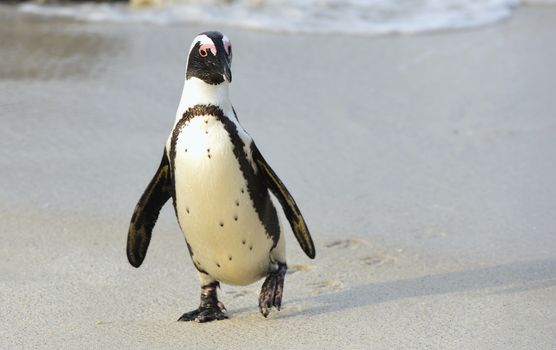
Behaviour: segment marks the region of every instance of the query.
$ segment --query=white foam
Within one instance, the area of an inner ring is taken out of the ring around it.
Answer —
[[[227,25],[259,30],[298,33],[386,34],[391,33],[412,33],[435,30],[475,27],[491,23],[508,17],[519,4],[520,0],[280,0],[227,0],[212,1],[190,0],[186,2],[163,2],[160,6],[145,8],[134,8],[121,4],[46,5],[27,3],[18,6],[22,11],[44,15],[69,17],[91,21],[130,22],[143,22],[159,24],[180,23],[199,23]],[[524,0],[530,2],[556,3],[556,0]]]

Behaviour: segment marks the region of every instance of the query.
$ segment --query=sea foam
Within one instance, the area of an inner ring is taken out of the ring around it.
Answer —
[[[136,8],[123,4],[89,3],[74,5],[46,5],[34,3],[26,3],[19,6],[20,11],[50,16],[61,16],[90,21],[133,22],[158,24],[185,23],[197,23],[233,26],[258,30],[294,33],[384,34],[397,33],[410,33],[481,26],[507,18],[522,1],[516,0],[234,0],[218,0],[207,1],[195,0],[163,1],[159,5],[146,7]],[[555,3],[556,0],[525,0],[526,3],[536,2]]]

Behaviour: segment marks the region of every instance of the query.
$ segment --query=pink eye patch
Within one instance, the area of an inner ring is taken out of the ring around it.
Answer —
[[[210,50],[215,57],[217,52],[216,47],[215,48],[214,44],[201,44],[199,48],[199,53],[201,57],[206,57],[208,54],[208,50]]]

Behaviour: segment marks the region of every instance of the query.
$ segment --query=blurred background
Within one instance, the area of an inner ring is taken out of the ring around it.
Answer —
[[[223,25],[230,25],[246,28],[278,32],[303,33],[378,34],[399,33],[414,33],[424,31],[475,27],[491,23],[509,17],[517,7],[528,4],[556,4],[555,0],[353,0],[161,0],[146,0],[86,2],[76,1],[59,2],[46,0],[26,2],[19,8],[26,12],[69,17],[93,21],[140,22],[164,24],[173,23],[201,23]]]

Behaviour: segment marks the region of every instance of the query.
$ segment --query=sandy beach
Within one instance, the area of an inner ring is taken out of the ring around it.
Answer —
[[[158,25],[94,23],[29,15],[3,5],[0,9],[0,261],[0,348],[5,349],[475,349],[556,349],[556,40],[556,6],[523,6],[508,20],[477,29],[397,36],[293,35],[186,24]],[[128,224],[136,202],[155,171],[173,122],[183,83],[186,53],[193,36],[208,29],[222,30],[234,44],[232,100],[241,122],[298,202],[316,242],[317,259],[307,259],[287,228],[289,273],[286,278],[283,310],[264,320],[256,308],[261,282],[245,287],[222,286],[220,295],[230,314],[230,320],[205,324],[175,322],[180,315],[198,306],[200,285],[170,204],[163,209],[144,264],[137,270],[127,262],[125,247]]]

